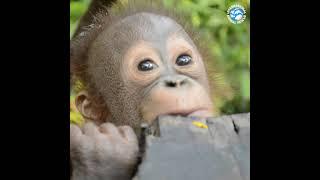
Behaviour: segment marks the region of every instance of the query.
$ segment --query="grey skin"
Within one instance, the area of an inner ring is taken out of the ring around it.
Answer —
[[[151,94],[159,89],[165,93],[171,92],[179,96],[179,91],[184,92],[200,87],[204,89],[206,93],[209,93],[209,87],[205,69],[202,64],[199,71],[202,73],[192,74],[180,74],[175,70],[171,61],[168,56],[166,45],[167,38],[174,33],[183,38],[195,49],[196,48],[192,41],[180,25],[170,18],[149,13],[139,13],[125,18],[102,31],[93,42],[88,52],[88,59],[90,76],[95,85],[97,91],[101,94],[105,101],[109,112],[103,124],[96,125],[88,122],[83,129],[71,124],[70,135],[70,145],[71,161],[73,169],[72,176],[72,180],[107,180],[111,179],[124,180],[130,179],[137,161],[138,153],[138,143],[136,134],[139,134],[139,126],[143,119],[143,115],[140,108],[144,103],[153,106]],[[130,47],[134,46],[136,42],[142,40],[149,43],[157,52],[163,65],[161,71],[157,77],[147,83],[143,83],[131,82],[124,78],[121,69],[124,62],[124,56]],[[82,100],[77,105],[79,111],[84,115],[88,115],[86,108],[90,100]],[[178,85],[174,87],[168,85],[168,82],[174,82]],[[85,97],[89,99],[90,94]]]

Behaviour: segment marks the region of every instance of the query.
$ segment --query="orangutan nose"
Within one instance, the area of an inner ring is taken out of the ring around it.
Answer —
[[[177,76],[173,76],[175,77],[166,78],[164,81],[166,87],[172,88],[176,88],[186,85],[188,83],[188,79],[184,77]]]

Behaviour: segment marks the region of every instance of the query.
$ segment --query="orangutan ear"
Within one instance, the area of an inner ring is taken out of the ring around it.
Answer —
[[[76,96],[75,100],[75,104],[77,108],[77,109],[80,113],[86,120],[99,121],[100,121],[100,115],[97,108],[94,106],[94,102],[92,102],[87,91],[80,91]]]

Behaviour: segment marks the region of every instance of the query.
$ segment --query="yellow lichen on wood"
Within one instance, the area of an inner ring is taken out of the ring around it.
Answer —
[[[192,121],[192,124],[200,128],[203,128],[208,129],[208,126],[205,124],[201,122],[196,121]]]

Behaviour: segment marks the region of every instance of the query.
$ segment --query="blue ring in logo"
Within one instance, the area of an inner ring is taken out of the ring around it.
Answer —
[[[245,7],[243,7],[239,5],[231,5],[227,12],[228,19],[231,20],[229,21],[235,24],[239,24],[243,22],[246,17],[246,12],[244,8]]]

